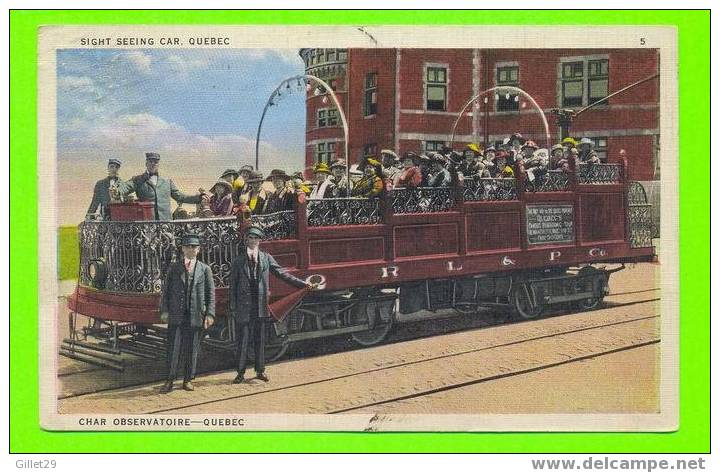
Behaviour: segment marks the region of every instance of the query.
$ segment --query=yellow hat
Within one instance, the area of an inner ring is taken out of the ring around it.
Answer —
[[[467,147],[468,149],[476,153],[481,154],[482,152],[478,145],[474,143],[471,143],[467,145]]]
[[[242,189],[245,185],[245,181],[243,177],[238,177],[238,178],[234,180],[232,184],[233,190],[235,190]]]
[[[330,173],[330,169],[327,164],[323,163],[324,162],[319,162],[314,166],[313,171],[316,173],[324,173],[328,174]]]
[[[377,167],[377,166],[381,166],[381,163],[378,161],[374,159],[370,158],[367,159],[367,164]]]
[[[564,145],[569,144],[573,147],[577,147],[578,142],[571,137],[567,137],[563,139],[561,143]]]

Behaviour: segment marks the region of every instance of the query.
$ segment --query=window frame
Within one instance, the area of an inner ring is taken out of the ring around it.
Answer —
[[[499,87],[506,86],[519,87],[520,83],[520,66],[518,61],[503,61],[495,63],[495,85]],[[509,103],[514,104],[512,108],[501,108],[501,103],[506,103],[507,99],[504,98],[504,94],[501,96],[498,92],[495,101],[494,108],[495,112],[505,114],[519,113],[520,109],[519,99],[515,101],[515,97],[520,96],[517,94],[511,94],[510,101]],[[516,80],[508,80],[500,81],[500,71],[514,69],[516,70]]]
[[[339,114],[337,108],[331,107],[317,109],[316,114],[316,128],[323,128],[334,127],[339,126],[340,120]],[[320,122],[324,119],[324,124]],[[323,115],[321,118],[321,114]]]
[[[323,142],[319,142],[315,144],[315,164],[322,162],[328,164],[335,159],[337,146],[335,141],[325,141]]]
[[[560,107],[567,108],[580,108],[594,103],[602,97],[590,97],[590,85],[592,81],[603,80],[607,82],[607,91],[609,94],[610,76],[610,57],[606,54],[598,54],[596,55],[590,55],[566,57],[559,58],[557,73],[557,102]],[[572,83],[579,83],[582,89],[579,101],[568,102],[566,96],[566,85]],[[601,64],[605,63],[606,67],[605,74],[602,73],[602,65],[600,67],[600,73],[591,75],[591,67],[597,63]],[[582,74],[578,75],[575,71],[570,75],[566,75],[565,71],[566,67],[571,65],[581,65],[579,70]],[[599,103],[600,106],[609,105],[607,101]]]
[[[364,87],[363,92],[363,117],[368,118],[376,116],[378,103],[377,97],[378,91],[378,72],[366,72],[363,84]],[[372,83],[368,80],[373,77],[374,79]],[[372,100],[373,96],[375,100]]]
[[[423,109],[427,112],[447,112],[449,108],[450,69],[449,64],[445,63],[424,63],[423,68]],[[429,87],[442,87],[444,90],[443,109],[430,108],[428,107],[429,97]],[[428,75],[431,69],[444,69],[445,81],[443,82],[429,82]]]
[[[424,140],[422,143],[422,148],[424,153],[431,152],[440,152],[444,147],[448,146],[448,142],[440,140]],[[432,143],[435,147],[435,149],[432,149],[427,146]]]

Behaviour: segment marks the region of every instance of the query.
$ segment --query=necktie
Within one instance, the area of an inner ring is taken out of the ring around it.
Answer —
[[[191,261],[192,260],[187,260],[185,261],[185,265],[186,271],[190,272],[188,271],[190,271]]]

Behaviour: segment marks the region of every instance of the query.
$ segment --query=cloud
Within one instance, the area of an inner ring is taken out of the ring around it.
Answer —
[[[59,77],[58,82],[58,87],[68,90],[75,89],[93,89],[95,86],[93,79],[89,77],[85,76],[80,76],[68,75]]]
[[[184,74],[190,71],[208,67],[208,60],[204,58],[183,57],[178,55],[171,55],[166,60],[169,67],[173,72]]]
[[[124,53],[123,54],[123,58],[127,61],[138,71],[142,73],[148,73],[151,71],[152,59],[150,55],[142,51],[136,50]]]

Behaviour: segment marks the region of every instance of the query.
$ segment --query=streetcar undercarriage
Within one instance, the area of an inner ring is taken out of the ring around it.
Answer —
[[[458,278],[445,278],[406,283],[395,286],[380,286],[319,293],[308,296],[282,321],[265,325],[268,332],[266,354],[267,360],[275,360],[284,356],[292,344],[331,337],[348,336],[359,346],[371,346],[382,342],[391,331],[399,316],[425,311],[431,313],[450,309],[465,315],[478,314],[481,308],[492,308],[512,314],[517,320],[527,320],[539,317],[548,308],[562,304],[573,305],[577,311],[596,309],[607,295],[609,275],[624,268],[624,264],[612,269],[587,265],[582,267],[565,267],[495,274],[484,274]],[[91,318],[87,326],[77,328],[77,314],[70,313],[70,337],[63,341],[61,354],[82,361],[118,370],[123,370],[122,353],[160,359],[164,357],[165,326],[156,325],[147,326],[129,323],[108,322]],[[224,317],[219,317],[204,332],[203,343],[219,349],[234,351],[236,344],[234,325]]]

